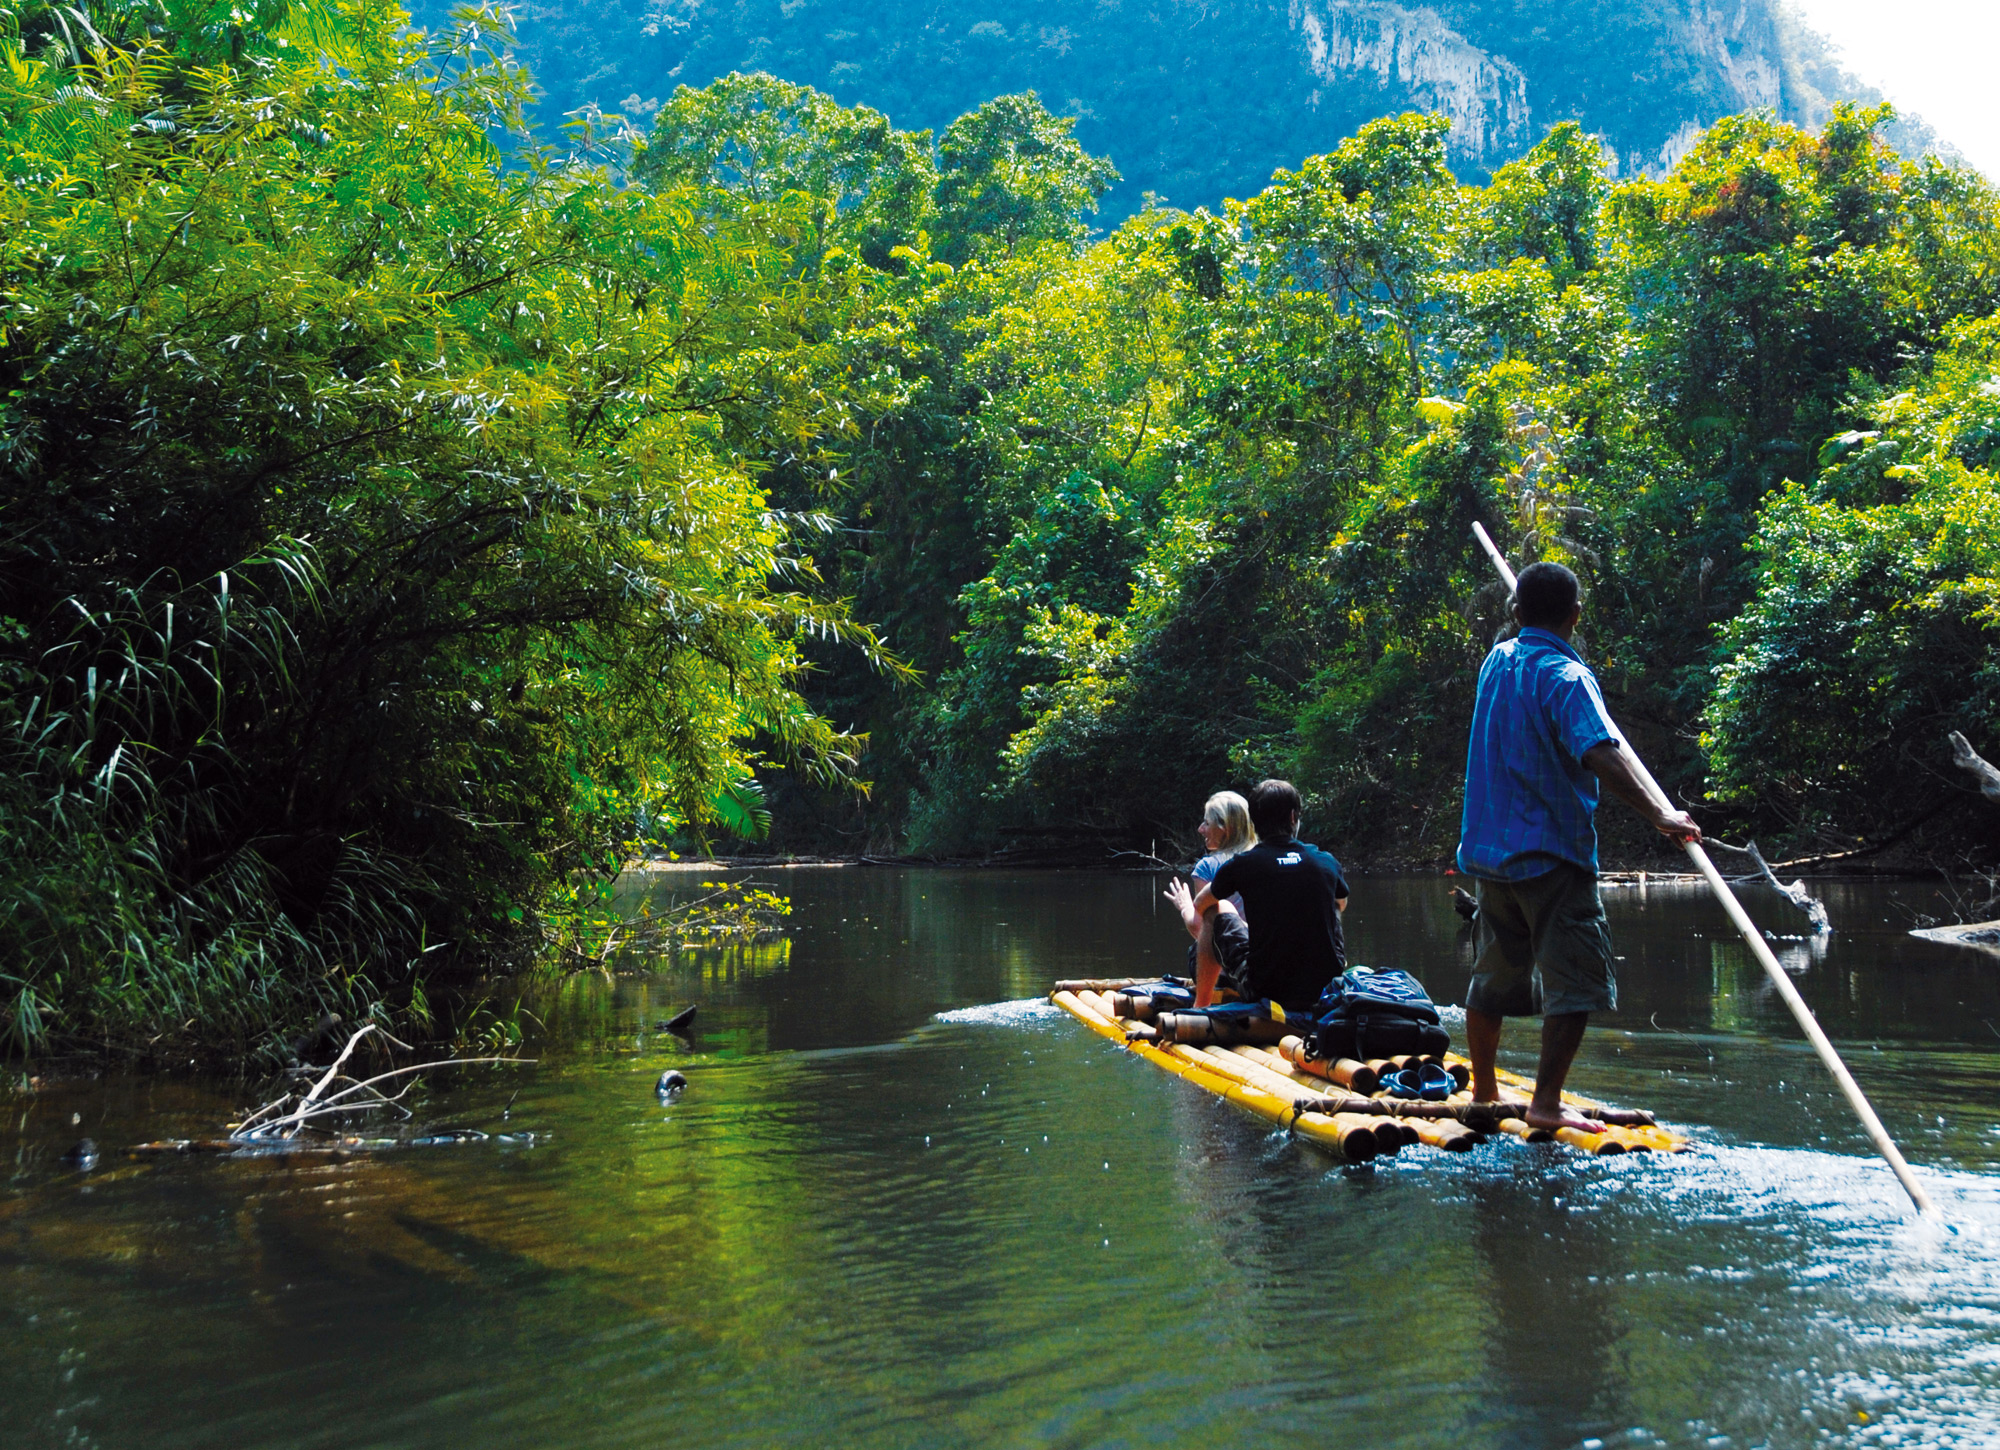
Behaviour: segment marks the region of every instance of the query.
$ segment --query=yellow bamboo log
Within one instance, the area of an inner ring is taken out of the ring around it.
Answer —
[[[1406,1126],[1416,1137],[1417,1141],[1434,1148],[1458,1152],[1467,1151],[1478,1143],[1480,1135],[1451,1119],[1436,1120],[1409,1118],[1396,1120]]]
[[[1230,1050],[1258,1062],[1294,1082],[1342,1101],[1345,1110],[1371,1114],[1384,1112],[1382,1101],[1350,1089],[1342,1090],[1342,1086],[1323,1076],[1314,1073],[1282,1056],[1274,1046],[1246,1044]]]
[[[1344,1058],[1331,1063],[1306,1055],[1304,1040],[1297,1036],[1287,1036],[1278,1043],[1277,1049],[1282,1056],[1302,1070],[1348,1088],[1364,1096],[1379,1089],[1379,1079],[1376,1073],[1364,1063]]]
[[[1084,1002],[1079,994],[1068,990],[1059,990],[1051,997],[1054,1002],[1100,1035],[1122,1042],[1124,1038],[1122,1028],[1115,1022],[1107,1018],[1092,1006]]]
[[[1588,1134],[1572,1128],[1560,1128],[1552,1130],[1530,1126],[1525,1119],[1511,1118],[1500,1122],[1501,1131],[1533,1143],[1556,1141],[1595,1155],[1613,1155],[1627,1152],[1627,1145],[1611,1132],[1600,1134]]]
[[[1297,1115],[1291,1125],[1294,1130],[1320,1143],[1331,1143],[1347,1161],[1360,1163],[1384,1153],[1393,1153],[1397,1149],[1384,1146],[1374,1127],[1376,1120],[1349,1114],[1326,1114],[1308,1112]]]
[[[1368,1133],[1378,1153],[1393,1154],[1403,1146],[1404,1138],[1400,1133],[1383,1133],[1380,1119],[1348,1111],[1348,1095],[1324,1093],[1295,1082],[1253,1060],[1237,1050],[1210,1047],[1199,1050],[1201,1055],[1223,1074],[1270,1091],[1279,1096],[1290,1096],[1295,1105],[1309,1103],[1313,1105],[1312,1115],[1326,1117],[1340,1128],[1344,1146],[1353,1133]]]
[[[1281,1074],[1256,1059],[1251,1048],[1226,1049],[1210,1047],[1200,1051],[1222,1072],[1279,1094],[1290,1093],[1296,1102],[1313,1102],[1317,1110],[1356,1132],[1365,1125],[1372,1133],[1379,1152],[1392,1155],[1417,1137],[1389,1119],[1351,1111],[1356,1100],[1347,1094],[1324,1093]]]
[[[1058,991],[1052,1000],[1104,1037],[1120,1042],[1136,1055],[1274,1123],[1280,1124],[1351,1162],[1365,1162],[1378,1152],[1372,1120],[1343,1115],[1336,1117],[1314,1112],[1299,1113],[1295,1109],[1296,1097],[1288,1092],[1285,1097],[1225,1076],[1196,1053],[1194,1062],[1146,1042],[1125,1040],[1123,1024],[1109,1014],[1105,993]]]
[[[1560,1097],[1564,1104],[1588,1115],[1606,1114],[1607,1126],[1615,1131],[1615,1140],[1628,1150],[1676,1153],[1687,1150],[1688,1141],[1684,1136],[1653,1123],[1652,1114],[1637,1110],[1622,1109],[1567,1090]],[[1525,1097],[1533,1092],[1534,1079],[1500,1068],[1495,1069],[1496,1080],[1501,1087],[1516,1089]],[[1469,1076],[1470,1065],[1466,1059],[1448,1053],[1445,1064],[1448,1070],[1464,1069]]]

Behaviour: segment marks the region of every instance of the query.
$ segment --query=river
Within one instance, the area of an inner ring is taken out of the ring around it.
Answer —
[[[1946,1212],[1949,1228],[1913,1223],[1899,1192],[1716,906],[1683,885],[1609,891],[1623,1010],[1591,1030],[1573,1085],[1687,1127],[1696,1152],[1592,1159],[1502,1138],[1461,1156],[1417,1150],[1349,1169],[1135,1059],[1038,1000],[1054,977],[1156,972],[1179,963],[1186,940],[1151,876],[840,868],[764,873],[795,902],[785,942],[688,955],[652,976],[586,977],[534,995],[537,1066],[466,1070],[417,1099],[420,1119],[515,1137],[330,1160],[130,1159],[116,1149],[142,1139],[214,1133],[247,1090],[187,1079],[115,1078],[2,1098],[0,1445],[147,1447],[1279,1446],[1466,1447],[1985,1445],[2000,1433],[2000,956],[1910,939],[1914,917],[1943,913],[1933,886],[1824,885],[1837,936],[1779,943],[1798,983]],[[1437,877],[1360,876],[1347,926],[1355,960],[1417,972],[1440,1001],[1462,1002],[1470,951]],[[94,1173],[65,1170],[58,1155],[86,1132],[106,1149]],[[685,1048],[654,1024],[697,1002],[699,1039]],[[1751,910],[1781,936],[1801,920],[1766,890]],[[663,1107],[652,1084],[671,1065],[692,1085]],[[1506,1061],[1530,1068],[1531,1029],[1510,1027]],[[691,880],[667,874],[631,890],[685,891]]]

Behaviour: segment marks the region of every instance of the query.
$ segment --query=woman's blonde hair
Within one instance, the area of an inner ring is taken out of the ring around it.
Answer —
[[[1204,822],[1223,831],[1223,838],[1217,849],[1221,854],[1234,855],[1257,844],[1258,837],[1250,818],[1247,800],[1234,791],[1221,791],[1210,797],[1204,806]]]

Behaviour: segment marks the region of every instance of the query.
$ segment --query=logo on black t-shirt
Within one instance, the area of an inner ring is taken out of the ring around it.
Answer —
[[[1302,863],[1302,855],[1296,851],[1292,851],[1276,858],[1275,864],[1282,866],[1295,866]]]

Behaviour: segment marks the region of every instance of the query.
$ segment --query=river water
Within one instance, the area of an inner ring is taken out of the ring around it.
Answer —
[[[1573,1085],[1614,1101],[1650,1106],[1694,1135],[1695,1153],[1594,1159],[1502,1138],[1462,1156],[1417,1150],[1351,1170],[1139,1061],[1038,1000],[1054,977],[1158,972],[1180,961],[1185,939],[1149,876],[825,869],[766,873],[795,903],[785,942],[684,957],[654,975],[581,979],[534,996],[537,1066],[464,1071],[418,1101],[424,1122],[536,1135],[331,1160],[129,1159],[120,1144],[216,1132],[247,1094],[201,1081],[113,1080],[6,1097],[0,1201],[0,1446],[736,1446],[1759,1446],[2000,1444],[2000,956],[1908,938],[1913,915],[1944,910],[1929,886],[1828,885],[1835,939],[1781,944],[1800,985],[1949,1216],[1949,1229],[1919,1225],[1716,906],[1684,886],[1609,891],[1623,1010],[1591,1031]],[[1440,1001],[1462,1001],[1470,951],[1437,877],[1362,876],[1347,923],[1355,959],[1415,971]],[[59,1153],[86,1132],[107,1149],[90,1175],[63,1169]],[[684,1048],[654,1024],[698,1002],[700,1038]],[[1800,921],[1766,891],[1751,910],[1780,935]],[[662,1107],[652,1083],[670,1065],[689,1075],[686,1096]],[[1510,1065],[1531,1066],[1524,1023],[1506,1039]],[[665,875],[633,888],[671,896],[694,882]]]

